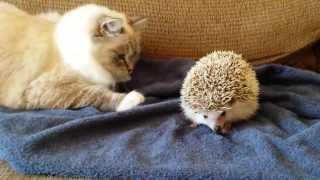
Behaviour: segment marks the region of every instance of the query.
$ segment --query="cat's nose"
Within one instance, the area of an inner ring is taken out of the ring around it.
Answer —
[[[131,74],[133,73],[133,65],[130,65],[129,63],[128,68],[128,73]]]
[[[132,68],[128,68],[128,73],[131,74],[132,74],[133,71]]]

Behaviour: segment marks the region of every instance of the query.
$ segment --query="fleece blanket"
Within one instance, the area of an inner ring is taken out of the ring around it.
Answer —
[[[320,179],[320,74],[279,65],[264,65],[255,68],[261,85],[260,108],[256,116],[249,121],[235,125],[231,133],[226,136],[214,133],[206,127],[191,128],[181,112],[179,105],[179,90],[183,79],[188,69],[193,65],[193,61],[183,60],[160,61],[142,60],[138,64],[132,80],[126,87],[130,89],[137,89],[148,97],[147,102],[129,111],[117,113],[113,112],[101,112],[91,107],[69,110],[51,110],[21,111],[4,108],[0,108],[0,159],[7,160],[16,171],[28,174],[40,174],[93,177],[143,179],[251,179]]]

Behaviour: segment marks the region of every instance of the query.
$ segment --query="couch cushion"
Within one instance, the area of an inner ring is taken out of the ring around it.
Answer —
[[[112,8],[125,12],[130,15],[141,15],[149,18],[149,22],[148,27],[144,35],[144,55],[151,57],[188,57],[197,58],[203,56],[213,50],[229,49],[241,53],[251,61],[256,63],[269,62],[273,60],[287,55],[304,47],[320,38],[320,0],[260,0],[252,1],[242,0],[237,2],[233,1],[208,0],[196,1],[170,0],[157,1],[141,0],[131,0],[127,1],[111,0],[95,0],[96,3],[107,5]],[[63,11],[88,2],[94,2],[88,0],[30,0],[26,1],[16,0],[6,0],[9,2],[16,4],[20,7],[34,13],[50,9],[57,9]]]

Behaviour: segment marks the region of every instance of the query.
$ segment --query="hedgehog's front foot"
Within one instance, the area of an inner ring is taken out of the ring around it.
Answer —
[[[195,128],[199,125],[194,122],[191,122],[193,123],[189,125],[189,127],[194,128]]]
[[[231,123],[225,122],[225,118],[221,117],[217,120],[216,129],[215,127],[216,131],[217,132],[223,134],[228,134],[231,130]]]
[[[220,132],[223,134],[226,134],[230,133],[231,129],[231,123],[225,123],[223,127],[222,125]]]

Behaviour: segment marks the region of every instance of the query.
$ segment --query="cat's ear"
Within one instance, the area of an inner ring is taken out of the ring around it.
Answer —
[[[132,16],[134,17],[129,17],[129,21],[132,26],[133,27],[135,31],[143,32],[145,30],[147,22],[147,18],[139,16]]]
[[[105,18],[100,22],[100,26],[99,26],[101,34],[106,35],[110,37],[114,37],[119,35],[123,30],[123,27],[124,23],[122,19],[118,18]]]

